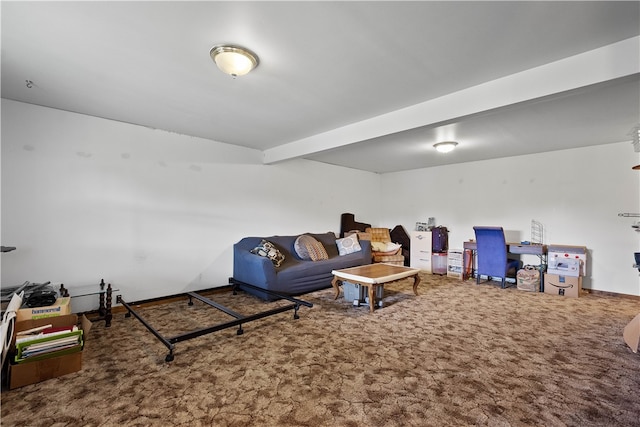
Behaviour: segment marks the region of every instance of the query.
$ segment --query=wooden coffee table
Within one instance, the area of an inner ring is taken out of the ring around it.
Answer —
[[[344,280],[354,284],[368,287],[370,312],[374,312],[375,300],[375,287],[384,287],[384,284],[393,282],[410,277],[414,278],[413,290],[415,295],[418,295],[417,288],[420,282],[419,269],[382,263],[372,264],[332,271],[333,276],[332,285],[335,290],[335,300],[340,296],[340,286]]]

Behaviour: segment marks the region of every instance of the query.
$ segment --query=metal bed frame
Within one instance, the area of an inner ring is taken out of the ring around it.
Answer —
[[[174,353],[175,343],[181,342],[232,327],[238,326],[237,335],[243,335],[242,325],[246,323],[284,312],[290,310],[294,310],[294,319],[299,319],[298,311],[300,306],[313,307],[312,303],[258,287],[229,278],[229,282],[232,287],[233,294],[236,295],[238,289],[251,289],[293,302],[291,304],[245,316],[207,298],[195,292],[188,292],[180,295],[188,296],[189,300],[188,305],[191,306],[194,298],[229,315],[236,319],[233,320],[198,329],[171,337],[165,337],[158,331],[129,304],[123,300],[121,295],[116,296],[116,301],[124,306],[127,310],[126,317],[134,316],[163,344],[170,350],[165,359],[166,363],[174,360]]]

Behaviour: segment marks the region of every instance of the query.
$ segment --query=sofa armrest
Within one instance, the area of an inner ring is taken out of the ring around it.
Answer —
[[[236,244],[234,247],[234,253],[233,278],[239,281],[263,288],[268,288],[276,283],[277,280],[275,267],[270,259],[253,254]]]
[[[368,263],[370,263],[372,258],[372,254],[371,241],[369,240],[360,240],[359,243],[361,247],[362,254],[363,260],[368,260],[367,264]]]

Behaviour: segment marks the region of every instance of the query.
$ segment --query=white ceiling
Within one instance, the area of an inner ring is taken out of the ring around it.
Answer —
[[[640,121],[640,1],[536,2],[430,2],[347,2],[211,2],[15,2],[1,1],[1,91],[4,98],[91,115],[262,150],[267,163],[304,158],[380,173],[632,140],[628,134]],[[234,79],[219,72],[209,56],[211,47],[222,42],[246,46],[258,55],[261,63],[251,74]],[[445,155],[435,152],[431,145],[446,138],[460,142],[457,150]]]

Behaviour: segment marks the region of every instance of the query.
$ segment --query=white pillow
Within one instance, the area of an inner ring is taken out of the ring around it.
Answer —
[[[341,256],[349,254],[360,251],[361,247],[358,241],[357,234],[353,234],[341,239],[337,239],[336,243],[339,253]]]
[[[401,246],[400,244],[389,242],[383,243],[385,242],[371,242],[372,250],[376,252],[388,253],[389,252],[396,252]]]
[[[401,248],[402,245],[400,244],[389,242],[386,245],[386,250],[383,252],[394,252]]]

